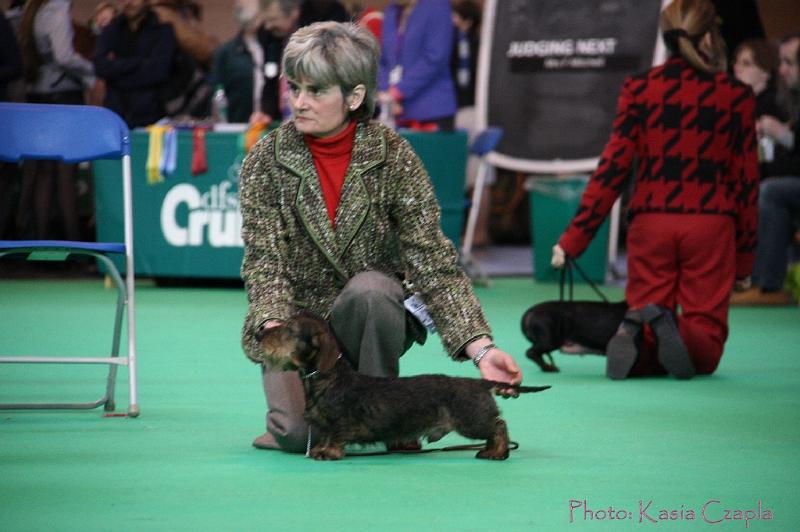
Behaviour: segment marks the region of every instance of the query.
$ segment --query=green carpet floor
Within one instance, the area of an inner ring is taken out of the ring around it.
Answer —
[[[797,530],[800,525],[800,392],[800,308],[733,309],[726,354],[716,375],[684,382],[663,378],[607,381],[602,357],[555,355],[562,373],[544,375],[523,355],[528,346],[519,329],[520,316],[532,303],[557,298],[557,287],[522,279],[504,279],[478,291],[500,345],[517,356],[529,384],[552,384],[551,391],[500,402],[512,436],[521,445],[505,463],[474,460],[473,451],[349,458],[334,463],[318,463],[303,456],[256,450],[249,444],[263,430],[264,404],[258,368],[245,359],[239,347],[239,332],[247,301],[241,289],[162,288],[143,282],[137,288],[140,418],[104,418],[101,410],[70,412],[0,411],[0,531],[250,530],[507,531],[538,530]],[[0,280],[0,354],[81,354],[84,345],[103,353],[111,342],[110,309],[115,294],[97,281]],[[27,366],[0,364],[0,401],[97,398],[102,392],[104,370],[99,367]],[[472,366],[449,361],[436,338],[402,358],[403,374],[434,372],[476,376]],[[127,409],[127,370],[121,369],[117,394],[118,411]],[[434,446],[464,443],[459,437],[449,436]],[[578,298],[595,299],[588,289],[578,288]],[[613,299],[622,297],[618,289],[606,290]]]

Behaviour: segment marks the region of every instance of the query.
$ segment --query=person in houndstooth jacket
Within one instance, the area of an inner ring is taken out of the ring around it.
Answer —
[[[630,224],[627,237],[628,279],[625,294],[631,310],[607,349],[607,373],[610,378],[669,373],[681,378],[713,373],[720,362],[728,332],[729,295],[736,280],[747,280],[753,267],[757,233],[758,168],[755,129],[755,99],[751,89],[726,73],[726,58],[712,3],[706,0],[675,0],[662,12],[660,24],[670,55],[666,63],[624,80],[612,132],[573,219],[554,248],[553,265],[562,266],[565,256],[580,257],[616,200],[628,186],[634,161],[638,161],[629,208]]]

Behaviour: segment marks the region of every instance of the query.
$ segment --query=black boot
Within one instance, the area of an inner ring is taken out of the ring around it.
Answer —
[[[606,353],[606,375],[613,380],[619,380],[627,378],[638,357],[643,319],[639,310],[628,310],[625,315],[616,333],[607,344]]]
[[[669,373],[679,379],[688,379],[695,375],[695,368],[690,358],[686,347],[680,335],[673,312],[668,308],[653,304],[649,304],[640,311],[642,317],[652,328],[658,344],[658,361]]]

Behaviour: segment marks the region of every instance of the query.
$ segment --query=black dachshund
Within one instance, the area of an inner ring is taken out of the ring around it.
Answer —
[[[523,334],[533,344],[525,354],[545,372],[558,372],[559,370],[552,360],[551,351],[558,350],[567,353],[595,353],[604,354],[609,341],[616,332],[628,308],[626,301],[614,303],[587,301],[548,301],[533,306],[527,310],[523,316],[521,325]]]

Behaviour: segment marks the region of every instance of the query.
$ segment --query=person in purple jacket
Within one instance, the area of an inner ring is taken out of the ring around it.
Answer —
[[[381,99],[397,126],[432,131],[452,131],[454,126],[454,116],[457,110],[455,89],[450,70],[450,62],[453,38],[453,25],[449,0],[392,0],[385,9],[381,43],[382,47],[379,72],[379,88]]]

